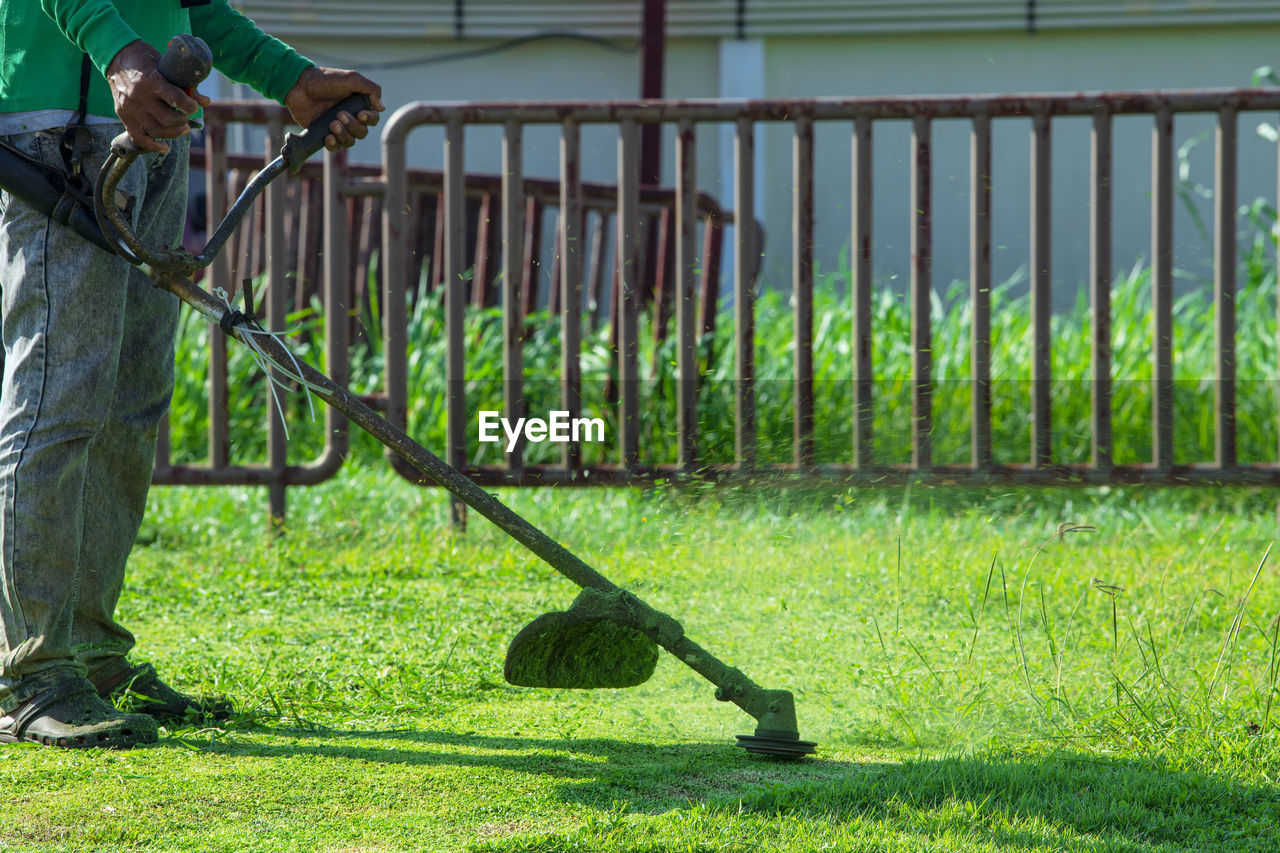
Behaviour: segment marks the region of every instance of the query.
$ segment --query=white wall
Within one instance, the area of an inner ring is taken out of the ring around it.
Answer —
[[[777,97],[990,93],[1248,86],[1252,70],[1275,60],[1275,34],[1266,28],[1223,27],[946,35],[882,35],[863,37],[773,37],[762,42],[764,96]],[[638,95],[638,56],[575,41],[543,41],[484,57],[416,67],[366,71],[381,83],[392,111],[412,100],[496,100],[630,99]],[[1056,291],[1066,300],[1085,279],[1088,257],[1088,119],[1054,121],[1054,270]],[[968,204],[968,124],[943,120],[934,127],[935,287],[967,276]],[[1028,120],[997,120],[994,131],[994,273],[998,281],[1025,263],[1027,251]],[[1121,117],[1115,131],[1116,267],[1126,269],[1150,252],[1150,120]],[[906,278],[908,127],[901,122],[877,124],[875,143],[876,271],[883,280]],[[817,256],[821,269],[832,269],[849,241],[849,126],[843,123],[818,126]],[[765,165],[759,194],[767,236],[769,281],[784,284],[789,280],[791,142],[789,128],[768,125],[758,135]],[[714,97],[737,91],[739,81],[722,79],[722,41],[686,38],[668,41],[667,97]],[[321,61],[359,67],[486,46],[474,41],[430,45],[316,41],[298,41],[296,47]],[[1259,138],[1253,128],[1268,116],[1244,115],[1240,125],[1240,201],[1276,196],[1276,147]],[[721,133],[711,126],[699,131],[698,173],[703,189],[730,202]],[[1177,122],[1177,145],[1204,136],[1191,152],[1191,179],[1212,185],[1213,125],[1209,117],[1188,117]],[[613,181],[616,176],[616,143],[608,128],[586,128],[583,136],[584,180]],[[527,174],[558,175],[556,128],[530,131],[525,139]],[[1207,276],[1207,250],[1184,211],[1176,222],[1177,264],[1197,276]],[[481,127],[468,135],[467,168],[474,171],[499,172],[499,130]],[[443,134],[424,128],[411,136],[410,158],[415,165],[439,166]],[[353,151],[355,159],[377,162],[381,149],[368,141]],[[665,174],[671,175],[670,145],[664,151]]]
[[[1266,28],[1051,32],[839,39],[770,39],[767,58],[770,97],[1049,92],[1250,86],[1253,69],[1277,60],[1275,34]],[[1054,121],[1053,194],[1053,266],[1055,286],[1067,299],[1088,274],[1089,118]],[[937,122],[934,129],[935,287],[967,275],[969,147],[967,122]],[[994,275],[999,281],[1026,262],[1030,121],[1009,119],[993,123]],[[1137,117],[1115,120],[1115,263],[1127,270],[1138,256],[1150,255],[1151,120]],[[877,270],[883,275],[905,275],[907,246],[908,127],[877,126],[875,149]],[[820,245],[825,259],[846,242],[849,166],[845,130],[830,127],[818,140],[819,190]],[[1275,117],[1248,113],[1240,119],[1240,202],[1276,195],[1276,148],[1254,132],[1258,123]],[[1198,137],[1189,159],[1192,179],[1213,186],[1213,120],[1207,116],[1188,116],[1175,122],[1176,147]],[[1175,225],[1178,266],[1197,276],[1208,275],[1207,249],[1182,207]],[[769,184],[788,184],[790,139],[778,131],[768,137]],[[771,234],[787,234],[789,207],[771,205],[766,226]],[[1212,223],[1211,207],[1202,202],[1201,214]]]
[[[358,68],[382,85],[389,113],[412,101],[490,101],[607,100],[634,99],[639,96],[638,54],[571,40],[538,41],[488,56],[415,67],[384,69],[380,65],[427,56],[437,57],[484,47],[493,43],[469,41],[428,45],[317,41],[294,41],[298,50],[320,62]],[[666,69],[667,97],[715,97],[718,74],[715,41],[670,44]],[[616,180],[616,136],[605,129],[583,128],[584,180]],[[558,128],[546,128],[543,133],[531,129],[525,141],[527,174],[553,176],[558,174]],[[467,169],[492,172],[500,171],[498,129],[480,127],[468,134]],[[442,133],[424,128],[411,135],[410,154],[412,165],[439,167],[442,157]],[[377,163],[381,156],[378,144],[363,143],[351,152],[354,159]]]

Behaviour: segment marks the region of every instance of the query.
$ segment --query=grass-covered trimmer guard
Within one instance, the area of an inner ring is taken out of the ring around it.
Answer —
[[[716,699],[733,703],[758,721],[754,735],[738,735],[738,745],[753,753],[782,757],[801,757],[813,752],[816,744],[800,739],[791,692],[762,688],[740,671],[723,663],[687,636],[679,622],[616,585],[389,422],[346,389],[291,354],[276,337],[258,325],[250,313],[239,312],[190,281],[191,273],[208,265],[265,186],[286,170],[296,173],[305,160],[321,149],[330,124],[342,110],[354,114],[368,106],[363,96],[351,96],[298,135],[289,134],[279,156],[251,181],[198,256],[179,248],[156,250],[141,244],[112,200],[119,182],[140,152],[124,134],[116,139],[95,187],[96,230],[85,216],[74,227],[99,246],[109,246],[150,275],[156,285],[172,293],[256,353],[265,362],[309,389],[411,464],[430,481],[439,484],[533,552],[583,590],[568,610],[544,614],[525,627],[510,643],[504,674],[511,684],[530,687],[575,688],[627,687],[641,684],[652,675],[661,646],[716,686]],[[172,43],[167,54],[181,49],[185,55],[209,56],[200,40],[182,35]],[[170,80],[184,89],[193,86],[208,73],[195,62],[175,63],[193,77]]]

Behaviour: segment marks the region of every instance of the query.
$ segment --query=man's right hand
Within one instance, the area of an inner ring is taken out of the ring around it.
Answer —
[[[160,139],[175,138],[189,133],[188,117],[211,102],[209,98],[197,92],[193,97],[168,82],[157,69],[160,53],[141,39],[127,45],[113,58],[106,71],[117,113],[132,141],[144,150],[166,154],[170,148]]]

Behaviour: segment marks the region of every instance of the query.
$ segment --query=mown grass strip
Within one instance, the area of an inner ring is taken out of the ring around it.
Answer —
[[[446,501],[379,470],[354,471],[295,496],[290,529],[273,541],[260,536],[262,493],[249,489],[158,489],[121,614],[141,639],[138,654],[185,688],[232,694],[241,713],[226,726],[174,728],[156,747],[125,753],[57,753],[33,747],[0,749],[0,849],[25,851],[680,850],[1264,850],[1280,832],[1280,730],[1274,712],[1277,589],[1269,562],[1257,569],[1275,532],[1272,497],[1253,491],[1066,490],[973,492],[511,491],[503,499],[624,584],[681,620],[690,634],[760,681],[795,690],[803,736],[820,742],[819,757],[795,765],[756,761],[732,745],[751,723],[678,662],[663,658],[649,683],[627,691],[544,691],[510,688],[500,679],[504,643],[535,614],[564,607],[577,591],[497,531],[477,524],[463,537],[449,531]],[[1097,527],[1087,535],[1059,536],[1062,523]]]

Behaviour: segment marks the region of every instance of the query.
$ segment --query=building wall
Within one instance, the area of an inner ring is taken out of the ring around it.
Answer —
[[[766,41],[768,97],[1044,92],[1249,87],[1253,70],[1276,60],[1276,27],[1042,31],[1038,32],[856,38],[777,38]],[[1090,119],[1069,117],[1053,123],[1053,272],[1060,299],[1070,299],[1087,274],[1088,246]],[[993,272],[998,282],[1027,261],[1030,120],[1010,119],[993,122]],[[942,121],[934,127],[935,285],[967,277],[968,202],[968,123]],[[1115,125],[1115,262],[1123,270],[1150,252],[1151,119],[1121,117]],[[906,264],[909,127],[878,128],[875,149],[877,269],[884,276],[905,274]],[[843,237],[849,170],[845,130],[831,127],[818,141],[819,185],[819,242],[826,257],[848,242]],[[1273,116],[1245,113],[1240,122],[1239,201],[1276,197],[1276,146],[1255,133],[1256,124]],[[1175,149],[1188,143],[1188,180],[1213,186],[1213,118],[1207,115],[1177,119]],[[788,138],[776,131],[767,139],[768,190],[779,203],[766,207],[766,227],[773,234],[787,226]],[[1181,202],[1175,227],[1178,267],[1201,280],[1208,276],[1209,249]],[[1209,200],[1196,197],[1195,203],[1206,222],[1213,222]]]
[[[747,43],[708,37],[669,38],[666,74],[668,98],[736,96],[794,97],[1084,91],[1249,86],[1253,69],[1273,62],[1278,31],[1271,25],[1021,31],[771,36]],[[497,45],[498,40],[420,41],[294,36],[291,42],[319,61],[361,68],[381,82],[391,110],[415,100],[498,100],[630,99],[638,93],[638,55],[582,41],[546,39],[479,57],[440,62],[440,56]],[[1054,121],[1054,277],[1060,301],[1070,300],[1086,275],[1088,256],[1088,119]],[[934,130],[935,286],[967,277],[968,201],[968,125],[940,120]],[[998,280],[1015,274],[1027,258],[1029,120],[997,120],[994,129],[994,274]],[[1143,118],[1119,118],[1115,130],[1116,266],[1125,270],[1149,253],[1151,121]],[[900,122],[877,125],[875,143],[876,273],[883,282],[905,281],[907,256],[908,126]],[[817,128],[817,258],[821,270],[835,270],[849,243],[849,127],[841,123]],[[791,142],[787,127],[761,128],[757,212],[768,234],[766,278],[776,284],[790,280]],[[1276,196],[1276,148],[1253,132],[1261,118],[1245,115],[1240,124],[1240,201]],[[723,130],[700,127],[698,171],[702,188],[731,205],[732,187]],[[1189,144],[1187,179],[1211,186],[1213,157],[1212,120],[1197,116],[1177,121],[1177,145]],[[616,180],[616,142],[608,129],[587,127],[583,133],[584,180]],[[1192,277],[1207,277],[1208,250],[1190,215],[1179,207],[1176,263]],[[557,175],[558,131],[545,127],[526,136],[526,173]],[[474,171],[499,172],[499,131],[481,127],[468,134],[467,168]],[[423,128],[411,136],[410,159],[414,165],[440,166],[443,134]],[[353,151],[357,160],[378,161],[378,146],[365,143]],[[386,64],[432,56],[433,63],[392,68]],[[665,175],[671,175],[670,132],[664,150]],[[1206,221],[1212,222],[1207,199],[1195,199]]]

